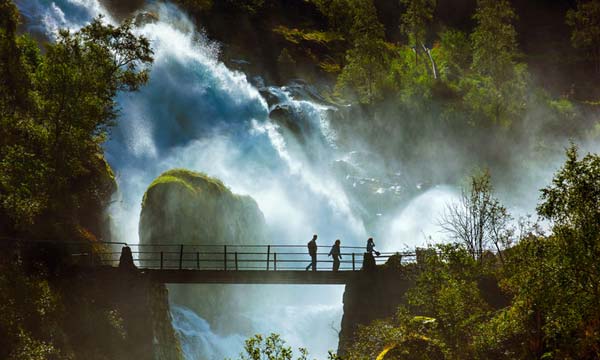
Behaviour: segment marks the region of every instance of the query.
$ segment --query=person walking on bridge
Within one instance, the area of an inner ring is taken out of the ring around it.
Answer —
[[[337,239],[331,249],[328,255],[333,257],[333,271],[335,272],[339,270],[340,264],[341,257],[342,259],[340,246],[341,242],[339,239]]]
[[[317,251],[318,247],[316,243],[317,237],[316,233],[313,237],[312,240],[309,241],[307,245],[309,254],[311,258],[311,262],[306,268],[306,272],[312,265],[312,271],[317,271]]]
[[[375,251],[375,246],[373,238],[369,238],[367,242],[367,248],[366,246],[367,253],[368,253],[372,255],[373,253],[377,256],[381,255],[379,254],[381,253],[376,250]]]

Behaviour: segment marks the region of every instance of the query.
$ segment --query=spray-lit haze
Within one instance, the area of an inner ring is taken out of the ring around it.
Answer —
[[[249,195],[256,200],[267,221],[270,236],[265,242],[281,244],[305,244],[313,233],[318,233],[324,247],[338,237],[347,245],[363,245],[368,236],[375,236],[379,249],[386,251],[400,250],[443,240],[437,221],[446,204],[456,199],[457,189],[442,183],[421,189],[417,182],[403,181],[394,170],[386,169],[376,161],[378,155],[366,152],[363,146],[352,148],[350,140],[340,144],[331,116],[337,109],[292,87],[265,87],[258,81],[250,82],[243,73],[230,70],[218,60],[219,44],[212,42],[179,10],[171,4],[151,3],[144,8],[157,16],[140,22],[135,31],[150,39],[155,55],[149,83],[137,92],[119,95],[120,117],[105,147],[107,160],[116,172],[119,191],[110,210],[114,225],[114,236],[120,241],[137,244],[142,195],[152,180],[168,169],[185,168],[203,172],[220,179],[235,193]],[[336,350],[342,310],[342,287],[261,286],[246,289],[264,300],[240,302],[236,314],[244,325],[223,327],[203,320],[206,315],[172,304],[174,326],[181,336],[187,359],[220,359],[238,354],[242,349],[243,340],[255,333],[277,332],[294,347],[307,347],[315,357],[324,358],[329,349]],[[78,29],[100,13],[109,22],[115,21],[96,0],[32,1],[21,0],[16,2],[27,21],[27,30],[52,38],[58,28]],[[543,173],[536,169],[537,177],[528,177],[512,196],[505,192],[500,196],[519,205],[518,214],[533,210],[522,206],[524,198],[534,205],[541,179],[548,179],[556,166],[545,166]],[[297,132],[287,129],[268,115],[276,107],[283,110],[297,126]],[[385,200],[386,206],[372,205]],[[272,99],[267,103],[265,93]]]

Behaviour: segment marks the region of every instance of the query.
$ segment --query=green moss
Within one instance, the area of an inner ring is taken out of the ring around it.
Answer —
[[[143,197],[142,206],[146,203],[147,198],[150,191],[162,185],[181,185],[193,195],[197,195],[203,192],[209,192],[213,194],[226,194],[237,198],[237,195],[233,194],[220,180],[211,177],[204,173],[183,169],[171,169],[162,174],[151,183]]]
[[[163,173],[152,182],[143,197],[139,231],[141,241],[145,244],[170,242],[196,244],[206,244],[213,242],[220,244],[238,244],[246,241],[259,242],[264,239],[265,230],[264,217],[255,201],[250,196],[236,195],[219,180],[203,173],[182,169],[173,169]]]
[[[196,191],[191,184],[182,179],[175,176],[165,175],[161,175],[161,176],[153,181],[150,186],[148,190],[149,190],[163,184],[179,184],[181,185],[190,191],[194,193],[196,192]]]

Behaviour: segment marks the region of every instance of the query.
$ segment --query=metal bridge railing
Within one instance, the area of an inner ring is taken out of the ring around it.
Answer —
[[[284,270],[304,270],[312,262],[305,245],[186,245],[158,244],[148,245],[130,245],[134,262],[139,268],[159,269],[226,270],[224,271],[255,270],[273,271]],[[356,271],[362,268],[365,254],[362,247],[341,247],[340,271]],[[394,255],[400,256],[400,261],[407,262],[413,262],[417,259],[415,253],[383,252],[374,257],[376,264],[381,265]],[[332,270],[334,260],[328,256],[329,248],[321,247],[317,255],[317,271]],[[116,266],[119,260],[120,252],[113,252],[102,257],[106,265]]]
[[[0,241],[0,246],[7,246],[14,251],[22,252],[31,247],[56,249],[62,256],[69,256],[74,263],[94,266],[98,265],[118,267],[122,254],[122,247],[129,246],[134,264],[141,269],[217,270],[230,271],[251,270],[274,271],[304,271],[311,262],[306,245],[204,245],[182,244],[128,244],[116,242],[61,242],[16,240],[18,241]],[[339,271],[357,271],[361,269],[365,259],[365,247],[342,246]],[[382,252],[373,258],[376,265],[382,265],[392,256],[399,256],[398,261],[402,264],[416,262],[417,254],[413,252]],[[333,258],[328,256],[329,246],[320,245],[317,255],[317,271],[331,271],[333,266]]]

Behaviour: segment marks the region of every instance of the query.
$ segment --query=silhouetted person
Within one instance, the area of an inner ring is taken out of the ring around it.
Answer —
[[[341,241],[337,239],[331,249],[328,255],[333,257],[333,271],[338,271],[338,270],[340,266],[340,259],[342,258],[341,253],[340,247]]]
[[[376,263],[375,259],[374,254],[378,256],[381,254],[379,252],[375,250],[375,246],[374,242],[372,238],[369,238],[367,242],[366,252],[364,254],[363,261],[363,265],[362,269],[365,270],[369,271],[377,269],[376,268]]]
[[[312,239],[313,240],[309,241],[307,245],[309,254],[311,257],[311,262],[306,268],[306,272],[312,265],[312,271],[316,271],[317,269],[317,248],[318,248],[316,243],[317,237],[316,233]]]
[[[381,253],[375,250],[375,245],[373,239],[374,238],[369,238],[367,242],[367,248],[366,246],[367,253],[371,254],[372,255],[373,253],[377,256],[381,255],[379,254]]]
[[[136,267],[134,263],[132,252],[130,247],[128,246],[123,246],[119,262],[119,268],[122,269],[128,270],[135,269]]]

